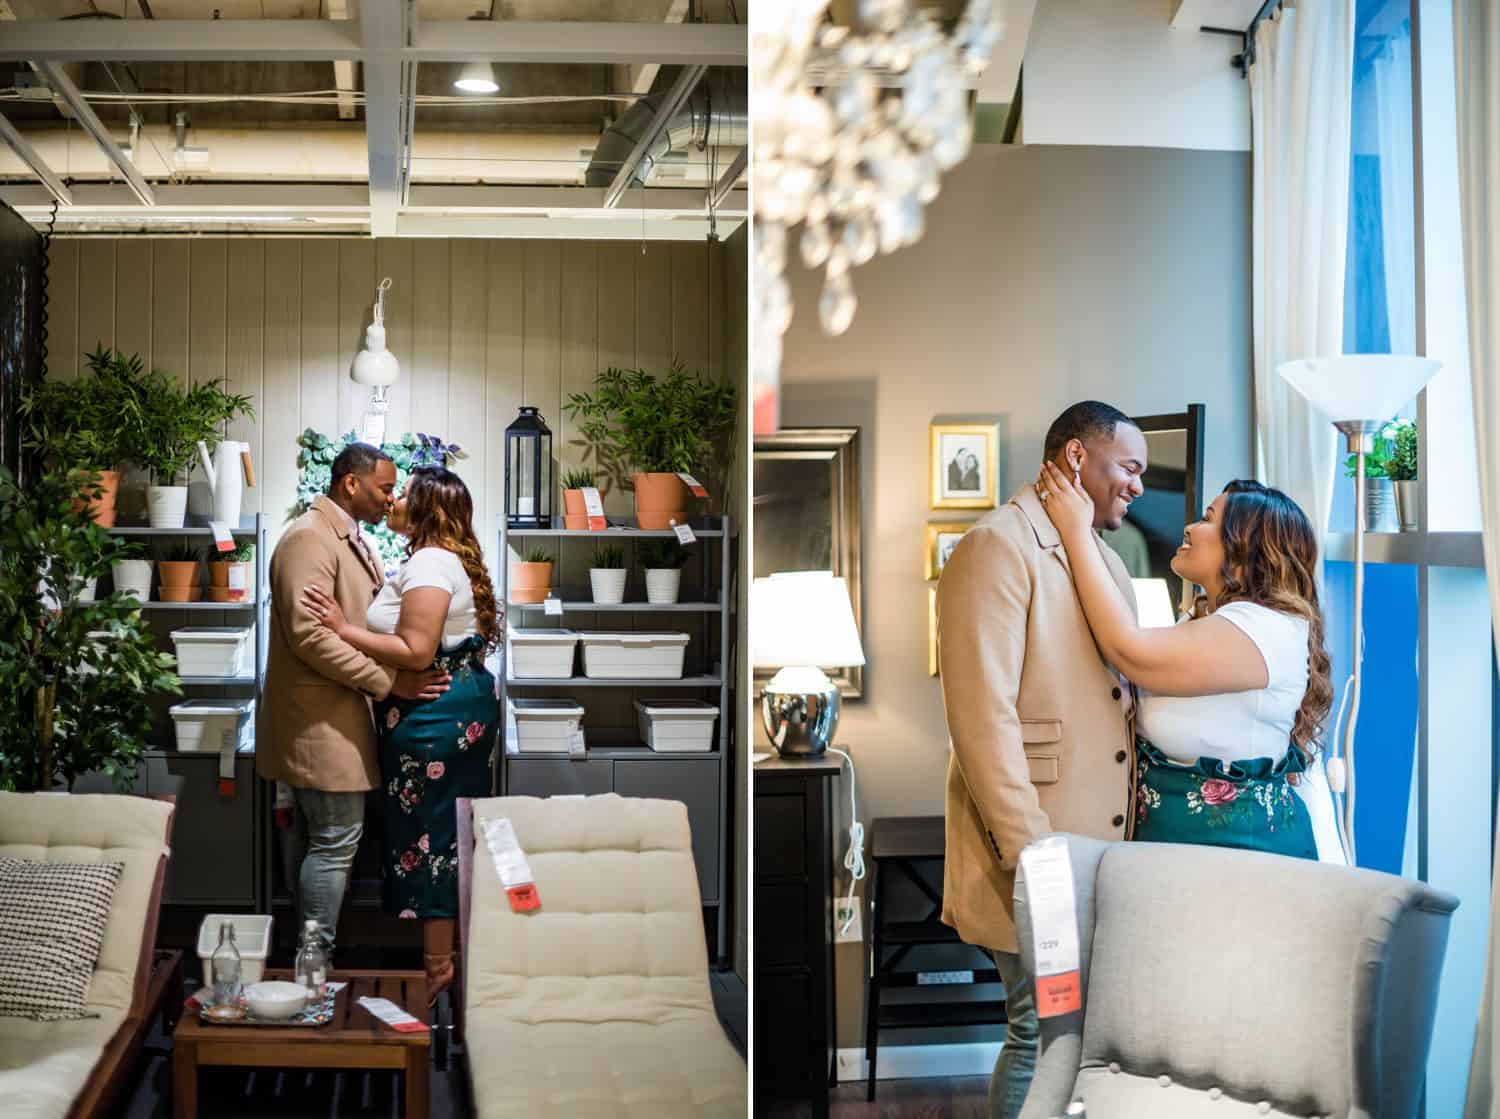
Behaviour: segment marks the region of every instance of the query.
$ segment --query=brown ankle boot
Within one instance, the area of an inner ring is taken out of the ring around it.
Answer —
[[[427,1007],[435,1006],[440,993],[452,985],[455,973],[453,954],[449,953],[424,953],[424,959],[427,989]]]

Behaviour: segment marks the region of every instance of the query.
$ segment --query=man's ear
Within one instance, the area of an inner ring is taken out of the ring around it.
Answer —
[[[1082,468],[1087,456],[1086,449],[1081,440],[1075,438],[1068,441],[1064,449],[1064,460],[1068,469],[1077,472]]]

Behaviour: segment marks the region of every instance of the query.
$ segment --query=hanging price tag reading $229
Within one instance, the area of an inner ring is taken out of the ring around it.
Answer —
[[[1054,836],[1029,845],[1022,851],[1020,859],[1026,885],[1035,960],[1036,1007],[1039,1017],[1054,1017],[1079,1011],[1082,1007],[1079,941],[1073,878],[1067,840]]]

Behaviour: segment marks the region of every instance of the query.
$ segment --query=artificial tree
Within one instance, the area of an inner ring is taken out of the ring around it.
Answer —
[[[133,599],[117,594],[86,602],[79,593],[117,561],[133,557],[139,546],[107,533],[75,506],[76,486],[66,474],[54,471],[21,488],[7,471],[0,469],[0,788],[26,791],[70,787],[79,774],[105,772],[122,791],[132,785],[152,722],[150,699],[153,694],[182,692],[171,655],[160,652]]]

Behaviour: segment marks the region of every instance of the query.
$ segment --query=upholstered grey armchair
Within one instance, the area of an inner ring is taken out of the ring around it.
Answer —
[[[1430,1041],[1449,922],[1458,900],[1414,880],[1285,857],[1202,846],[1104,842],[1067,835],[1077,906],[1084,996],[1082,1012],[1042,1021],[1041,1051],[1022,1119],[1050,1119],[1082,1100],[1090,1119],[1220,1119],[1331,1117],[1338,1119],[1408,1119],[1416,1113]],[[1015,884],[1016,918],[1024,962],[1034,969],[1026,880],[1022,873]]]

